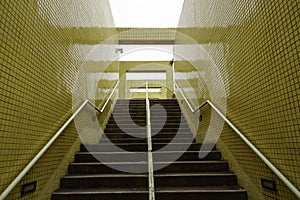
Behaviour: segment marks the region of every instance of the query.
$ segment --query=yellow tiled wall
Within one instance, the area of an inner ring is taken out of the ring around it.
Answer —
[[[193,109],[197,108],[203,102],[210,97],[209,91],[205,82],[203,78],[197,69],[193,64],[186,60],[177,60],[174,67],[175,71],[175,77],[176,83],[181,89],[181,90],[188,99],[190,104]],[[197,134],[199,123],[199,112],[192,113],[189,107],[186,103],[182,103],[181,108],[186,115],[184,116],[189,123],[190,128],[194,135],[198,135]],[[176,91],[177,99],[181,102],[185,102],[180,92]]]
[[[295,0],[284,1],[272,1],[264,0],[244,1],[186,0],[183,7],[178,36],[175,44],[185,44],[186,48],[176,47],[176,53],[187,56],[195,54],[180,34],[184,33],[199,43],[204,51],[210,56],[212,62],[209,67],[203,66],[206,72],[205,79],[210,79],[209,73],[210,68],[214,64],[221,75],[222,83],[218,82],[214,84],[216,90],[223,86],[226,92],[226,105],[222,99],[214,98],[213,103],[223,111],[226,115],[265,156],[298,188],[300,188],[300,130],[299,117],[300,97],[299,83],[300,79],[299,54],[299,18],[300,14],[299,7],[299,1]],[[236,171],[239,177],[239,184],[247,188],[249,200],[264,199],[270,199],[291,200],[296,198],[293,194],[242,141],[230,128],[225,125],[222,132],[218,145],[221,149],[225,158],[230,160],[231,168]],[[260,182],[261,177],[276,181],[277,193],[262,188]],[[212,99],[211,80],[205,80],[208,84],[210,99]],[[210,113],[207,109],[203,111],[204,123]],[[190,63],[197,62],[197,55],[194,61],[191,57]],[[201,129],[206,127],[200,125],[199,132],[204,133]],[[177,68],[180,68],[180,62],[176,62]],[[202,96],[198,96],[199,101]]]
[[[0,5],[0,110],[0,192],[2,192],[24,167],[72,114],[72,94],[74,90],[74,83],[77,77],[77,72],[89,51],[93,49],[95,45],[101,42],[109,36],[115,33],[114,26],[108,0],[96,1],[67,0],[63,1],[55,0],[37,0],[17,1],[1,0]],[[9,195],[8,199],[50,199],[51,192],[59,186],[59,180],[62,174],[66,173],[66,168],[79,144],[78,138],[74,124],[71,124],[33,168]],[[37,181],[37,191],[21,197],[21,184]],[[81,101],[73,103],[79,105]]]

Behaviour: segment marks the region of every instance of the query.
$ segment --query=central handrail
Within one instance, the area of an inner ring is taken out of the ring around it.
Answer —
[[[281,181],[300,199],[300,193],[298,189],[278,170],[252,143],[245,137],[243,133],[238,130],[230,121],[211,101],[207,100],[195,109],[192,108],[189,102],[183,93],[180,87],[175,82],[175,86],[176,86],[188,105],[188,106],[193,113],[201,109],[204,105],[209,104],[218,115],[225,121],[240,138],[246,143],[261,160],[272,170],[274,174],[276,174]]]
[[[56,133],[46,144],[34,157],[18,175],[8,186],[1,194],[0,196],[0,200],[4,200],[9,194],[17,185],[24,177],[29,171],[44,154],[68,126],[81,111],[87,104],[91,105],[96,110],[101,113],[103,112],[112,96],[116,89],[119,83],[119,80],[115,85],[110,95],[101,109],[98,109],[97,106],[88,100],[85,100],[73,114],[65,123]]]
[[[155,195],[154,182],[153,165],[152,146],[152,136],[151,129],[150,110],[150,102],[148,96],[148,83],[146,80],[146,111],[147,129],[147,135],[148,153],[148,175],[149,181],[148,179],[149,195],[149,200],[155,200]]]

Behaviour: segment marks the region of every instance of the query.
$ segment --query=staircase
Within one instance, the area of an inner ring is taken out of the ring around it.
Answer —
[[[52,194],[52,200],[85,199],[92,200],[96,199],[129,200],[133,200],[148,199],[148,165],[146,131],[146,109],[145,100],[118,100],[106,127],[104,135],[99,144],[95,145],[81,145],[81,150],[75,156],[75,161],[69,165],[68,174],[61,179],[61,187]],[[198,155],[201,146],[210,144],[196,144],[176,100],[150,100],[151,110],[152,138],[154,170],[155,198],[159,200],[165,200],[169,199],[176,200],[192,200],[196,199],[215,200],[223,199],[238,200],[247,200],[247,195],[246,191],[237,185],[237,176],[229,171],[227,161],[221,160],[221,153],[214,148],[204,158],[199,159]]]

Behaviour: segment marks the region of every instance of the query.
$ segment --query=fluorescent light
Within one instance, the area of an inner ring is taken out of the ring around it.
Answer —
[[[130,88],[130,93],[146,93],[146,88]],[[148,88],[148,93],[161,93],[161,88]]]

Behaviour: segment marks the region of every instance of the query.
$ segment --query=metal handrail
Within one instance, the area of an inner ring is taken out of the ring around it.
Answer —
[[[274,174],[276,174],[281,181],[300,199],[300,192],[284,175],[267,159],[244,135],[244,134],[239,131],[227,118],[211,101],[207,100],[195,109],[192,108],[189,103],[187,99],[183,93],[182,92],[180,87],[175,82],[176,87],[177,87],[188,105],[190,109],[193,113],[202,108],[204,105],[209,104],[218,115],[225,121],[240,138],[246,143],[261,160],[272,170]]]
[[[121,81],[117,81],[117,82],[114,87],[108,98],[105,103],[102,107],[101,110],[98,110],[101,114],[105,109],[109,101],[114,93],[120,82]]]
[[[9,194],[17,185],[24,177],[29,171],[44,154],[50,147],[61,134],[80,112],[87,104],[89,104],[93,107],[99,112],[102,113],[107,105],[115,90],[119,83],[119,81],[118,81],[115,86],[111,94],[104,105],[101,110],[96,107],[93,103],[88,100],[85,100],[81,105],[65,123],[57,132],[47,143],[35,156],[26,166],[19,174],[8,186],[1,194],[0,196],[0,200],[4,200]]]
[[[183,97],[192,113],[194,113],[199,110],[203,107],[205,103],[200,105],[201,106],[196,107],[198,108],[193,109],[191,105],[183,93],[181,88],[180,88],[176,82],[174,83],[175,87],[176,87],[180,90],[179,91]]]
[[[149,195],[149,200],[155,200],[155,195],[154,182],[153,165],[152,146],[152,138],[151,129],[150,110],[150,102],[148,96],[148,83],[146,80],[146,111],[147,129],[147,135],[148,153],[148,173]]]

